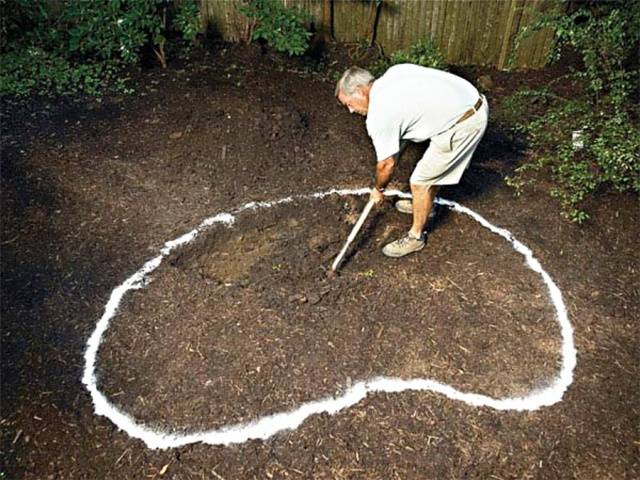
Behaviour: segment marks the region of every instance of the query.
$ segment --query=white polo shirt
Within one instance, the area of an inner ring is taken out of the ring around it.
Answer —
[[[378,162],[397,153],[400,149],[400,140],[408,140],[414,142],[422,142],[450,128],[467,110],[475,105],[480,95],[476,88],[469,82],[450,73],[435,69],[409,64],[400,64],[389,68],[384,75],[373,82],[369,95],[369,103],[366,124],[368,133],[373,142]]]

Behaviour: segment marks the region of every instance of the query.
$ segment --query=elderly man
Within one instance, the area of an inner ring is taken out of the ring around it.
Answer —
[[[383,254],[392,257],[399,257],[421,250],[425,244],[425,225],[431,211],[436,193],[441,185],[452,185],[458,183],[486,129],[488,118],[488,107],[486,99],[468,81],[447,72],[410,64],[401,64],[389,68],[385,74],[376,80],[368,71],[357,67],[349,68],[338,82],[335,92],[336,98],[351,111],[367,117],[366,126],[376,152],[377,162],[374,187],[370,198],[378,205],[384,201],[383,192],[390,180],[399,154],[402,140],[420,142],[430,139],[430,145],[412,173],[410,180],[413,201],[401,200],[396,203],[396,208],[403,213],[413,213],[412,227],[405,236],[383,247]]]

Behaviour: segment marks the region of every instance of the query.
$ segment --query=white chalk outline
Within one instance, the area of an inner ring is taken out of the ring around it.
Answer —
[[[112,291],[103,313],[87,343],[82,381],[90,393],[96,414],[105,416],[130,436],[142,440],[150,449],[162,449],[173,448],[199,442],[214,445],[227,445],[244,442],[251,439],[266,439],[279,432],[297,428],[311,415],[323,413],[334,414],[357,403],[373,392],[399,392],[407,390],[431,391],[473,406],[484,406],[499,410],[531,411],[559,402],[573,379],[573,371],[576,365],[576,351],[573,338],[573,330],[559,289],[529,248],[514,238],[509,231],[495,226],[475,212],[453,201],[437,198],[436,202],[458,212],[467,214],[486,228],[507,240],[515,250],[524,256],[528,267],[541,275],[556,311],[556,319],[560,326],[562,342],[562,363],[558,376],[545,388],[534,391],[526,396],[495,399],[486,395],[460,391],[449,385],[430,379],[404,379],[389,377],[377,377],[355,383],[341,395],[303,403],[293,410],[262,417],[255,420],[206,431],[187,433],[173,433],[156,430],[139,423],[131,416],[115,406],[98,390],[95,372],[96,359],[101,340],[127,291],[139,289],[145,286],[151,273],[172,250],[191,241],[204,230],[217,223],[232,225],[235,220],[235,215],[243,211],[271,207],[296,200],[317,199],[332,195],[361,195],[369,193],[369,188],[333,190],[293,196],[270,202],[250,202],[229,213],[221,213],[205,220],[195,229],[171,241],[166,242],[159,255],[146,262],[140,269]],[[385,195],[411,198],[410,194],[392,190]]]

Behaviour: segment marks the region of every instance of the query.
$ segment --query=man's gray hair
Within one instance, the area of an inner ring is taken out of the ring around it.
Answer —
[[[354,66],[346,70],[336,85],[335,95],[337,98],[340,92],[341,91],[349,97],[354,95],[360,86],[365,86],[373,82],[375,78],[370,72],[362,68]]]

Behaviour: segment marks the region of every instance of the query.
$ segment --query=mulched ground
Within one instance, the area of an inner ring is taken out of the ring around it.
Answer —
[[[303,201],[243,215],[232,229],[219,227],[160,268],[149,287],[132,295],[112,326],[100,354],[102,389],[121,407],[146,423],[189,429],[217,427],[292,408],[303,402],[338,393],[352,382],[381,375],[436,378],[464,389],[496,396],[520,395],[544,384],[558,371],[559,331],[539,277],[524,267],[521,255],[467,218],[454,218],[439,227],[429,244],[432,255],[408,257],[387,270],[379,248],[406,228],[407,218],[384,210],[338,278],[327,278],[326,270],[348,230],[340,220],[357,213],[365,203],[335,198],[319,202]],[[464,229],[474,242],[454,241]]]
[[[560,404],[530,413],[501,412],[467,406],[430,393],[375,394],[340,414],[312,416],[298,430],[232,447],[192,445],[170,451],[151,451],[93,413],[91,400],[80,383],[84,346],[112,289],[158,252],[163,243],[192,229],[207,217],[246,203],[338,187],[368,186],[374,158],[362,118],[346,114],[334,101],[332,74],[308,74],[302,64],[261,53],[258,48],[219,46],[185,64],[142,74],[137,95],[102,100],[36,99],[24,104],[2,99],[2,419],[2,470],[7,478],[421,478],[636,478],[640,475],[638,432],[640,404],[637,394],[640,289],[638,283],[638,201],[636,197],[604,195],[593,205],[594,219],[581,229],[560,218],[557,205],[543,193],[545,179],[516,199],[501,178],[527,153],[501,126],[501,101],[519,87],[544,84],[560,71],[512,74],[474,68],[456,70],[471,80],[489,72],[495,85],[487,92],[494,120],[460,186],[441,193],[471,207],[527,244],[562,289],[576,333],[579,355],[575,381]],[[105,337],[98,359],[99,384],[111,400],[140,420],[169,430],[212,428],[291,408],[303,401],[338,393],[351,383],[375,375],[436,378],[462,389],[498,396],[522,394],[552,379],[558,368],[559,332],[541,280],[505,242],[462,215],[441,210],[424,252],[394,262],[381,256],[380,247],[406,230],[409,220],[386,204],[368,221],[355,251],[336,278],[325,274],[365,202],[361,197],[331,197],[317,202],[303,201],[241,214],[233,228],[216,226],[166,259],[147,288],[129,294]],[[403,187],[424,146],[411,146],[403,158],[394,184]],[[333,67],[337,72],[350,61],[338,52]]]

